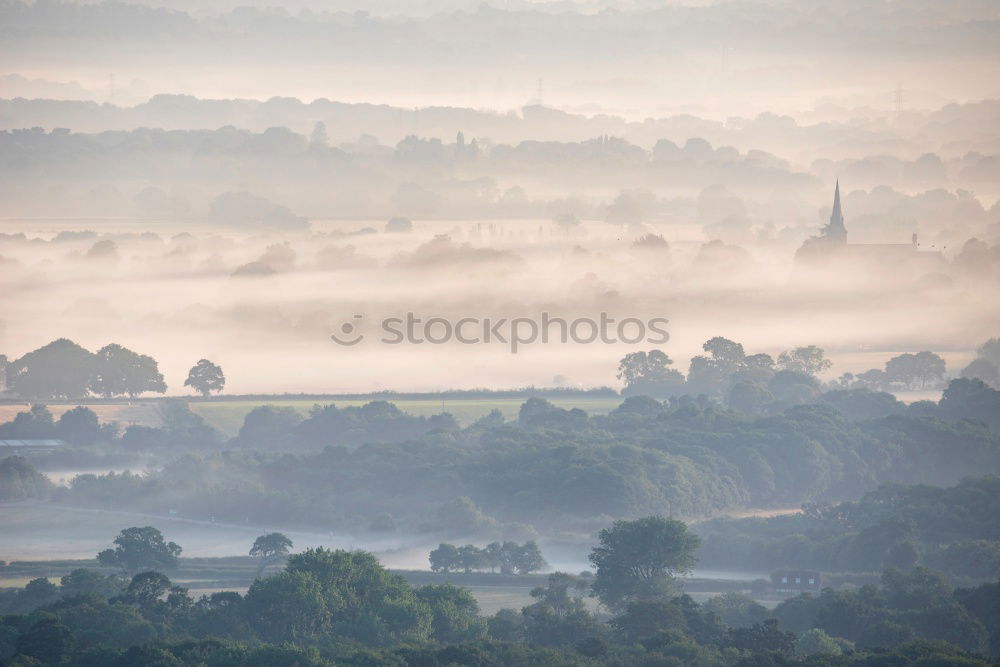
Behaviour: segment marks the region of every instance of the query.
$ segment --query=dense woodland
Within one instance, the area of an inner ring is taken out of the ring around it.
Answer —
[[[954,487],[887,484],[854,502],[806,505],[802,514],[761,519],[716,519],[700,524],[697,529],[703,540],[700,555],[705,566],[746,568],[768,570],[783,567],[809,568],[829,572],[874,572],[890,567],[908,568],[921,561],[959,580],[980,580],[1000,577],[1000,477],[967,478]]]
[[[36,406],[0,427],[3,438],[64,438],[75,447],[34,458],[34,464],[91,457],[154,455],[166,463],[147,474],[116,473],[79,475],[66,487],[54,487],[34,471],[32,461],[14,458],[4,461],[0,492],[5,499],[44,498],[85,507],[113,507],[126,503],[138,511],[241,522],[251,518],[267,524],[346,530],[372,529],[462,537],[533,538],[542,530],[549,534],[590,532],[608,518],[627,518],[658,512],[691,518],[738,507],[814,507],[807,516],[773,519],[774,530],[828,539],[868,527],[871,519],[832,503],[855,500],[885,484],[952,486],[965,477],[1000,473],[1000,436],[995,429],[1000,393],[976,379],[953,380],[938,403],[924,401],[905,406],[888,395],[861,388],[812,393],[814,402],[794,404],[777,414],[750,415],[701,397],[682,396],[663,402],[640,396],[629,397],[607,415],[589,416],[581,410],[563,410],[540,398],[528,399],[513,422],[495,412],[462,429],[449,414],[416,418],[381,400],[359,407],[316,406],[306,418],[288,408],[260,406],[248,414],[237,436],[228,440],[177,399],[162,402],[163,427],[131,426],[118,434],[86,408],[75,408],[55,420],[44,406]],[[916,539],[903,529],[899,539],[931,554],[933,541]],[[862,559],[863,564],[843,569],[879,570],[884,564]],[[995,539],[973,531],[962,539]],[[827,558],[835,558],[819,544],[814,547]],[[815,520],[808,530],[794,526]],[[837,523],[827,516],[848,516]]]
[[[304,420],[291,410],[263,407],[250,412],[238,436],[228,441],[180,402],[168,404],[164,428],[132,426],[106,446],[129,452],[158,452],[173,457],[158,471],[148,474],[79,475],[68,488],[52,489],[55,501],[98,507],[125,502],[146,512],[163,513],[172,508],[185,516],[213,515],[224,521],[243,521],[249,515],[262,522],[323,527],[361,527],[386,512],[403,529],[436,530],[447,524],[461,536],[497,529],[498,523],[562,529],[591,527],[596,516],[627,517],[660,510],[687,517],[739,506],[785,506],[857,497],[885,482],[951,485],[965,476],[999,471],[1000,435],[972,417],[992,418],[1000,393],[974,380],[956,380],[938,404],[912,406],[902,413],[852,422],[828,404],[795,406],[776,416],[749,417],[697,399],[678,399],[669,403],[633,396],[605,417],[557,408],[541,398],[525,402],[516,422],[506,422],[497,412],[464,429],[447,415],[425,418],[406,415],[387,402],[374,402],[359,408],[318,407]],[[90,437],[99,440],[104,432],[91,413],[69,413],[56,423],[39,407],[14,423],[39,437],[59,433],[60,423],[89,416]]]
[[[376,219],[396,215],[440,219],[550,219],[567,216],[624,224],[692,218],[707,226],[711,238],[751,240],[749,228],[769,208],[751,196],[770,187],[813,197],[832,172],[872,189],[852,192],[846,201],[867,234],[888,239],[896,232],[880,213],[889,205],[894,219],[919,222],[925,230],[938,232],[942,218],[985,225],[994,219],[998,209],[977,199],[968,188],[997,182],[998,157],[972,152],[956,156],[927,153],[910,161],[875,154],[838,162],[817,159],[808,170],[755,146],[743,151],[693,134],[677,140],[678,131],[669,125],[646,147],[600,132],[578,141],[525,141],[497,145],[458,133],[444,139],[424,134],[408,136],[389,146],[368,135],[333,147],[327,139],[327,124],[319,123],[308,132],[297,133],[282,125],[257,133],[228,126],[215,130],[140,129],[83,134],[60,129],[0,131],[0,171],[20,187],[9,188],[10,204],[26,215],[64,212],[60,202],[39,199],[57,183],[80,192],[77,202],[87,212],[110,211],[143,218],[169,217],[244,228],[296,231],[309,227],[304,216],[330,210],[345,218]],[[32,112],[60,114],[67,103],[0,100],[0,112],[18,116],[26,105]],[[802,241],[811,222],[803,209],[797,223],[780,229],[780,239]],[[552,109],[536,108],[528,112],[556,125],[575,119]],[[230,175],[236,165],[257,181],[253,190]],[[791,122],[773,117],[747,121],[750,126]],[[660,192],[663,182],[686,191],[683,197]],[[584,199],[573,188],[585,184],[595,193]],[[703,122],[679,131],[711,131]],[[166,183],[190,182],[183,193]],[[971,117],[983,110],[967,109],[963,115]],[[210,193],[194,186],[212,185]],[[996,101],[986,113],[996,114]],[[115,188],[97,186],[114,182]]]
[[[657,511],[691,518],[727,508],[785,506],[854,499],[884,483],[952,485],[967,476],[1000,472],[1000,435],[995,429],[1000,393],[976,379],[953,380],[938,403],[920,402],[905,406],[889,396],[861,388],[818,393],[805,374],[799,375],[814,402],[792,405],[777,414],[749,415],[702,398],[679,397],[663,402],[640,396],[630,397],[606,416],[589,416],[581,410],[563,410],[538,397],[526,401],[516,421],[506,421],[497,411],[462,429],[449,414],[416,418],[381,400],[359,407],[316,406],[305,419],[292,409],[261,406],[248,413],[237,437],[227,440],[179,400],[163,402],[163,427],[131,426],[116,436],[85,407],[66,412],[57,422],[43,406],[36,406],[0,428],[3,438],[64,438],[87,451],[128,455],[157,454],[166,464],[149,474],[80,475],[66,489],[25,482],[3,488],[4,497],[51,497],[55,501],[97,507],[127,503],[143,511],[243,521],[249,516],[260,522],[328,528],[363,528],[376,520],[405,531],[448,531],[467,536],[510,531],[512,536],[531,535],[532,529],[590,531],[602,517],[632,517]]]

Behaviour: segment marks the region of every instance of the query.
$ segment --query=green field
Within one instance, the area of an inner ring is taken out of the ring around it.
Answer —
[[[361,406],[371,399],[330,400],[326,401],[294,399],[289,400],[275,399],[193,401],[189,403],[191,410],[203,417],[213,426],[229,436],[236,435],[247,412],[260,405],[269,405],[293,408],[305,416],[314,405],[332,403],[340,407]],[[388,400],[403,411],[416,416],[428,416],[445,412],[451,413],[461,425],[466,426],[495,409],[499,409],[507,419],[515,418],[521,405],[525,402],[526,398],[441,399],[433,398]],[[581,397],[570,398],[551,398],[547,399],[556,406],[567,409],[578,408],[592,414],[605,414],[619,405],[623,399],[619,397]]]

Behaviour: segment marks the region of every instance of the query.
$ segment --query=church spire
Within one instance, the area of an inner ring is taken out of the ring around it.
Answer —
[[[829,223],[823,230],[823,236],[828,240],[846,243],[847,231],[844,222],[842,211],[839,184],[839,178],[836,183],[833,208]]]
[[[839,185],[839,179],[837,179],[835,190],[833,209],[831,217],[831,222],[834,220],[839,220],[842,225],[843,222],[843,217],[841,207],[841,203]]]

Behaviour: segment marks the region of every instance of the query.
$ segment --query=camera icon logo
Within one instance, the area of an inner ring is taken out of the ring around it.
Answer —
[[[353,346],[359,343],[364,339],[364,335],[360,333],[355,334],[356,327],[355,323],[349,321],[343,323],[340,327],[340,332],[345,338],[341,338],[337,333],[331,334],[330,338],[338,344],[345,346]],[[363,318],[363,314],[355,314],[352,319],[359,320]]]

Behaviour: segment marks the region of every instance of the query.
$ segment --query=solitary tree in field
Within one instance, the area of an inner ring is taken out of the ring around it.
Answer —
[[[204,396],[208,396],[210,392],[221,392],[225,384],[225,377],[221,368],[217,365],[206,359],[201,359],[195,366],[190,369],[188,377],[184,383],[185,386],[189,386],[198,391]]]
[[[293,547],[293,543],[291,539],[279,532],[274,532],[258,537],[255,541],[248,554],[253,558],[258,559],[260,563],[259,572],[262,571],[269,565],[277,563],[285,559],[288,555],[289,549]]]
[[[173,569],[177,567],[177,558],[183,549],[174,542],[166,542],[158,529],[148,526],[146,527],[133,527],[124,529],[114,541],[116,548],[102,551],[96,556],[100,565],[121,567],[126,573],[133,574],[143,570]]]

